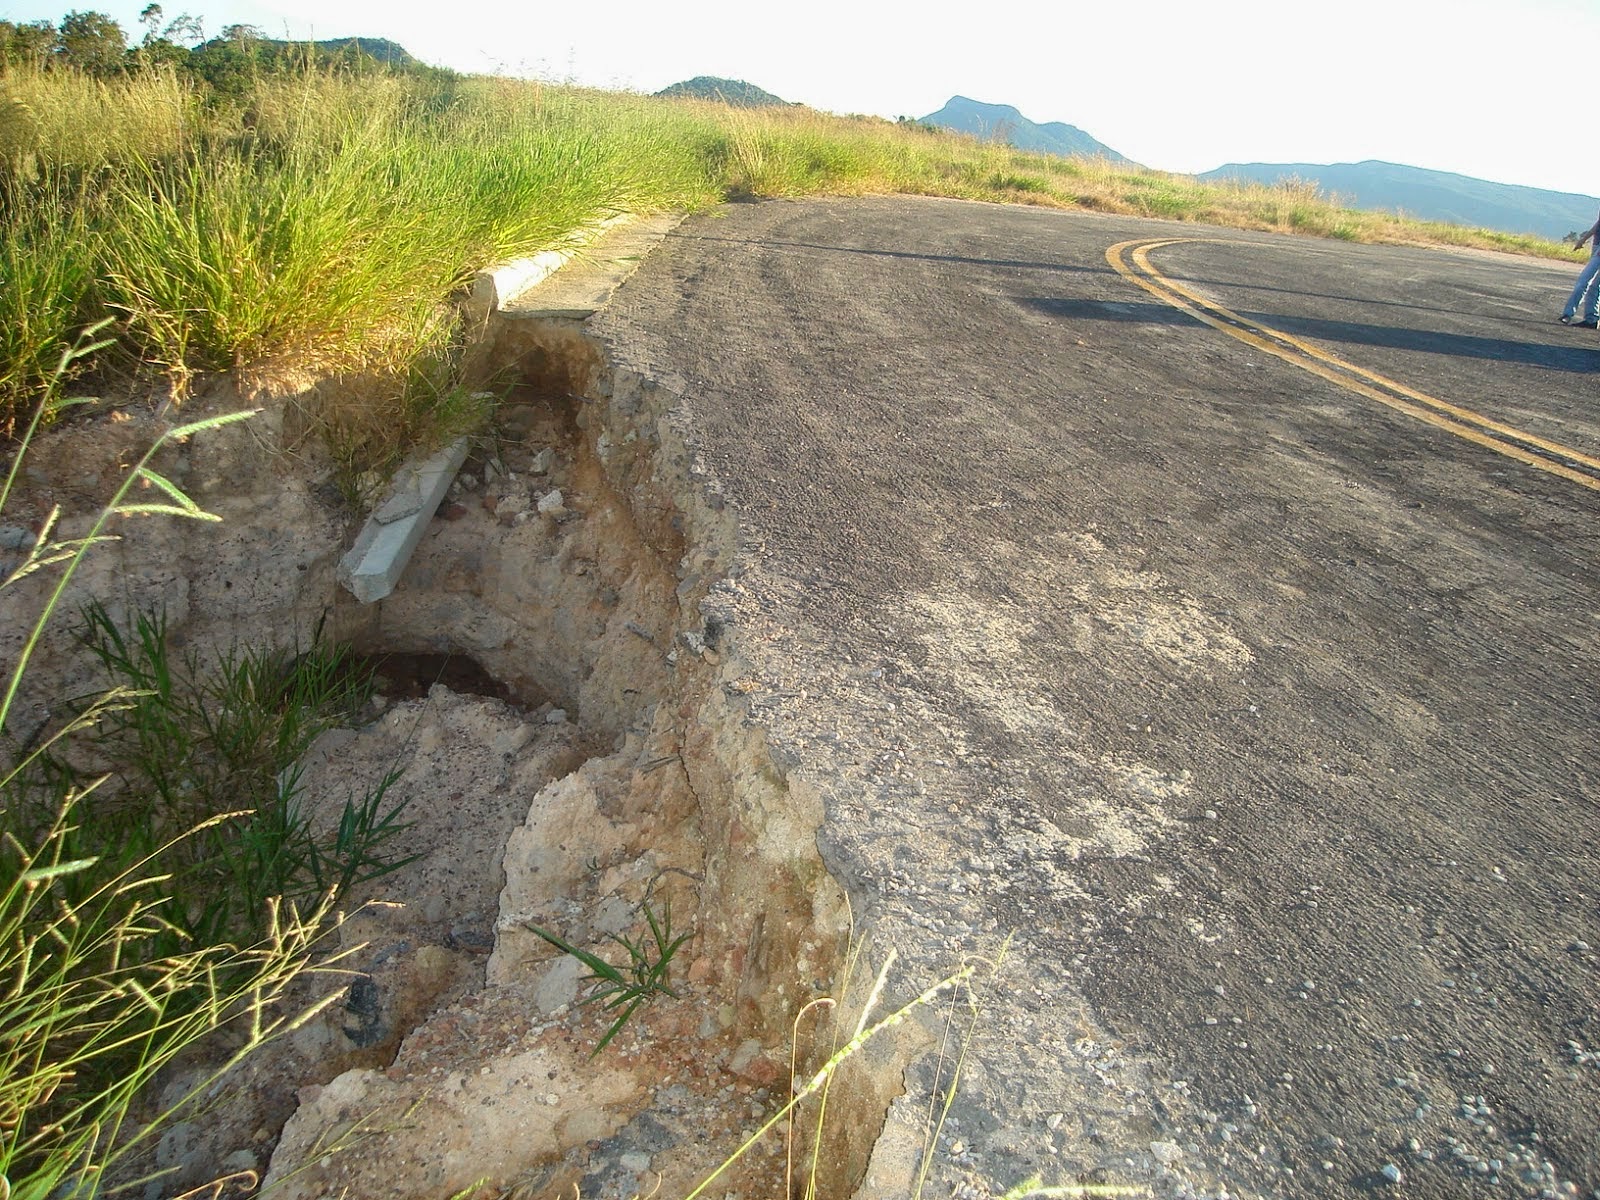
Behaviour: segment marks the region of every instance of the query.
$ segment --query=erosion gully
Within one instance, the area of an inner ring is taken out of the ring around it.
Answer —
[[[392,596],[363,606],[335,586],[333,563],[353,532],[312,453],[291,454],[293,419],[266,413],[252,441],[187,448],[173,471],[224,517],[225,536],[185,529],[182,551],[150,540],[144,552],[167,566],[138,568],[131,542],[97,580],[136,599],[172,595],[171,563],[189,563],[180,607],[190,646],[285,642],[318,622],[377,663],[388,695],[362,727],[328,734],[305,762],[305,794],[326,819],[349,790],[393,768],[411,826],[397,848],[421,857],[354,896],[336,938],[347,951],[339,1004],[205,1090],[203,1104],[165,1131],[152,1164],[169,1172],[150,1199],[231,1174],[238,1189],[260,1175],[279,1197],[485,1197],[683,1195],[723,1161],[849,1033],[856,1011],[831,1000],[846,984],[852,925],[846,899],[816,851],[821,804],[774,759],[747,702],[751,681],[731,600],[740,587],[737,523],[697,461],[678,388],[616,364],[579,320],[497,314],[473,354],[473,374],[506,397]],[[593,1050],[617,1012],[582,1003],[584,970],[533,930],[536,926],[623,963],[622,941],[649,941],[648,912],[690,937],[673,957],[668,995],[641,1005],[603,1052]],[[829,1095],[817,1184],[823,1197],[854,1192],[902,1077],[894,1053],[840,1074]],[[774,1133],[715,1182],[711,1195],[770,1193],[803,1184],[815,1104],[792,1145]],[[198,1061],[168,1080],[168,1099],[204,1076]],[[267,442],[271,470],[242,465]],[[252,604],[245,578],[268,590]]]

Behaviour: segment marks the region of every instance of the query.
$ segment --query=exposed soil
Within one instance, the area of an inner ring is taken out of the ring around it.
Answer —
[[[333,563],[354,530],[314,446],[294,445],[281,401],[241,434],[176,448],[163,468],[224,523],[171,530],[149,523],[92,562],[68,602],[96,595],[120,612],[164,603],[182,646],[202,656],[241,643],[295,647],[318,625],[355,648],[380,692],[371,721],[323,736],[303,763],[303,793],[331,823],[345,800],[394,771],[388,802],[404,802],[409,827],[386,851],[416,860],[353,894],[338,933],[343,977],[306,983],[301,1000],[338,986],[342,1002],[210,1087],[203,1107],[166,1132],[148,1165],[168,1173],[145,1191],[154,1200],[233,1172],[259,1172],[281,1197],[507,1195],[630,1196],[654,1187],[680,1195],[723,1160],[787,1096],[793,1050],[802,1070],[828,1051],[830,1025],[814,1019],[795,1045],[794,1015],[833,985],[849,931],[848,907],[815,852],[816,806],[794,795],[743,708],[743,667],[701,604],[725,572],[732,533],[669,419],[675,396],[639,374],[609,372],[577,323],[525,319],[492,332],[485,370],[517,379],[490,435],[473,454],[393,596],[364,608],[333,588]],[[80,512],[104,496],[156,425],[154,416],[135,410],[47,435],[32,458],[33,490],[12,518],[35,521],[53,501]],[[557,952],[533,926],[623,962],[620,939],[648,943],[647,912],[688,938],[672,960],[669,995],[644,1003],[598,1057],[593,1052],[615,1014],[581,1001],[588,988],[576,959]],[[821,1180],[825,1195],[849,1192],[890,1097],[842,1084],[829,1103],[851,1131]],[[36,721],[50,720],[50,696],[83,691],[90,681],[59,637],[29,673]],[[785,1187],[783,1141],[772,1137],[719,1180],[719,1194],[767,1194]],[[200,1059],[167,1079],[162,1096],[174,1100],[207,1071]],[[37,585],[7,595],[13,614],[40,600]],[[21,623],[12,618],[4,650],[14,656]],[[238,403],[225,389],[196,403]]]

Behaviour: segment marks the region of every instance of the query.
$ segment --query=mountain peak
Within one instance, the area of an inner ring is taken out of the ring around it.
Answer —
[[[687,96],[695,98],[720,101],[734,107],[748,108],[781,106],[788,107],[790,103],[746,81],[709,76],[697,76],[692,79],[675,83],[655,93],[655,97],[668,98]]]
[[[1014,106],[984,102],[954,94],[942,109],[921,119],[922,123],[971,134],[985,140],[1001,141],[1020,150],[1063,156],[1100,157],[1116,162],[1128,162],[1127,158],[1076,127],[1060,122],[1039,125],[1024,116]]]

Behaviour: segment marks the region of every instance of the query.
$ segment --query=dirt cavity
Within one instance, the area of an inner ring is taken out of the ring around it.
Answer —
[[[747,699],[758,687],[739,655],[737,531],[713,484],[697,469],[678,391],[641,373],[612,366],[579,322],[505,317],[492,320],[475,368],[507,392],[492,434],[478,445],[391,597],[365,607],[335,588],[334,563],[355,532],[318,457],[287,434],[279,409],[176,450],[162,469],[224,520],[205,526],[147,524],[94,559],[66,603],[97,597],[121,612],[163,605],[183,647],[202,657],[240,643],[294,649],[319,630],[353,646],[379,691],[363,725],[325,734],[301,765],[302,794],[314,820],[334,828],[347,801],[381,783],[403,826],[384,848],[400,865],[352,894],[336,948],[346,951],[334,1007],[209,1088],[202,1108],[169,1128],[148,1166],[169,1171],[149,1200],[238,1171],[257,1171],[282,1198],[499,1196],[685,1194],[789,1096],[792,1071],[814,1070],[839,1038],[815,1008],[796,1046],[795,1015],[835,987],[849,940],[849,904],[817,854],[821,802],[774,761]],[[672,992],[642,1004],[599,1055],[593,1052],[618,1012],[583,1002],[586,970],[535,930],[626,965],[625,942],[653,950],[651,920],[672,940],[685,933],[667,976]],[[832,1091],[822,1195],[852,1193],[899,1084],[897,1061],[876,1059],[859,1078]],[[147,433],[144,417],[49,440],[33,464],[39,482],[104,456],[113,475]],[[718,1196],[786,1191],[784,1142],[772,1137],[717,1183]],[[85,691],[64,638],[30,673],[38,722],[50,720],[50,696]],[[165,1081],[169,1101],[204,1076],[199,1062]],[[23,623],[8,620],[0,650],[13,655]],[[5,599],[23,612],[37,596],[21,587]],[[848,1033],[855,1011],[834,1009]]]
[[[371,678],[378,693],[392,699],[418,699],[426,696],[436,683],[457,694],[497,699],[525,708],[537,707],[545,701],[545,697],[519,695],[492,675],[480,664],[468,655],[435,652],[364,654],[352,656],[352,671]]]
[[[431,667],[441,655],[470,659],[524,705],[518,726],[504,702],[466,699],[439,685],[390,711],[382,726],[420,721],[415,752],[443,751],[447,774],[468,742],[489,745],[505,765],[485,790],[443,778],[431,784],[425,858],[373,898],[407,897],[407,910],[382,910],[369,942],[397,947],[383,962],[407,963],[386,983],[375,969],[331,1019],[333,1044],[363,1030],[384,1053],[300,1091],[268,1175],[286,1196],[439,1196],[478,1186],[488,1195],[685,1193],[789,1095],[791,1069],[813,1068],[828,1049],[827,1034],[792,1045],[795,1014],[830,989],[847,942],[848,908],[814,847],[821,806],[787,781],[745,710],[737,641],[705,601],[730,571],[735,530],[692,467],[671,391],[611,368],[573,322],[506,319],[494,329],[484,371],[514,380],[493,437],[469,463],[394,594],[374,607],[340,611],[340,623],[361,651]],[[582,1003],[586,970],[537,931],[625,963],[625,941],[654,954],[652,920],[666,941],[688,934],[672,962],[669,996],[642,1005],[599,1056],[590,1057],[617,1013]],[[848,1133],[830,1154],[824,1194],[850,1193],[891,1098],[880,1089],[843,1089],[830,1101]],[[783,1190],[783,1141],[772,1138],[719,1183],[723,1195]],[[417,704],[477,709],[483,733],[449,731]],[[380,730],[354,732],[340,762]],[[405,997],[432,996],[417,1020]],[[324,1153],[339,1138],[358,1142],[349,1153]],[[462,825],[474,845],[445,848]],[[481,884],[492,876],[499,890],[486,905]]]

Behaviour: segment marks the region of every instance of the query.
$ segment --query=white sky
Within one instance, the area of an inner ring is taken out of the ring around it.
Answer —
[[[938,110],[952,94],[1015,106],[1032,121],[1072,123],[1133,160],[1164,170],[1196,173],[1230,162],[1349,162],[1372,158],[1556,190],[1600,195],[1600,145],[1595,138],[1593,53],[1600,44],[1600,1],[1587,0],[989,0],[984,4],[885,4],[880,0],[816,0],[779,6],[752,0],[466,0],[425,5],[380,0],[166,0],[167,16],[186,11],[202,18],[208,35],[233,22],[255,24],[270,36],[326,38],[359,35],[391,38],[422,60],[469,72],[525,75],[648,92],[699,74],[744,79],[784,98],[828,111],[919,116]],[[29,0],[0,14],[14,20],[52,19],[73,8],[107,12],[136,40],[142,3],[70,0],[54,8]]]

